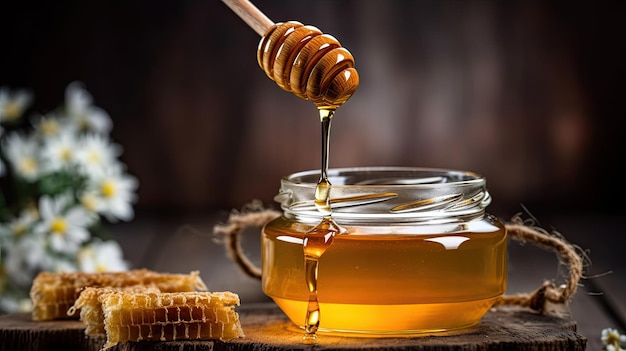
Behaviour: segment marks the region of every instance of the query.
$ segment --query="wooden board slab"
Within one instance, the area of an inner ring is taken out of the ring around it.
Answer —
[[[423,351],[468,350],[504,350],[577,351],[586,349],[587,339],[576,332],[576,324],[571,320],[537,314],[529,311],[516,309],[493,311],[488,312],[479,326],[455,335],[436,335],[400,338],[360,338],[319,335],[319,343],[315,345],[305,345],[300,342],[303,332],[292,325],[274,305],[266,303],[239,307],[239,312],[246,337],[228,342],[208,341],[144,342],[121,343],[113,347],[108,351],[210,351],[271,351],[294,350],[356,350],[371,349],[394,351],[418,350]],[[31,350],[61,350],[99,351],[105,341],[105,336],[84,336],[82,322],[69,321],[33,322],[28,314],[14,314],[0,317],[0,351]]]

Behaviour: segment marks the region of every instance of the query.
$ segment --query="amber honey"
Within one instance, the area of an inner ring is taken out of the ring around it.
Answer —
[[[473,177],[455,179],[458,175],[441,177],[435,173],[420,174],[419,180],[410,184],[413,175],[392,171],[390,184],[377,184],[390,181],[381,177],[390,175],[386,170],[380,173],[374,169],[374,174],[356,177],[335,174],[333,190],[333,217],[342,230],[332,236],[332,242],[317,241],[323,255],[318,255],[317,298],[320,313],[318,331],[367,335],[405,335],[459,330],[476,325],[491,306],[506,290],[506,233],[502,222],[482,212],[490,199],[484,188],[484,182],[475,182]],[[319,224],[304,194],[309,185],[299,178],[284,180],[279,197],[286,214],[271,222],[264,228],[262,237],[263,289],[296,325],[304,327],[310,295],[308,287],[303,242]],[[372,183],[366,178],[378,178]]]

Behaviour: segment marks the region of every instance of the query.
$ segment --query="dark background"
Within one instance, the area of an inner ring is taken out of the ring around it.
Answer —
[[[619,172],[623,158],[624,80],[624,14],[617,2],[547,1],[372,1],[315,1],[257,0],[255,4],[274,21],[297,20],[335,36],[354,54],[361,79],[359,90],[338,112],[333,123],[330,167],[394,165],[454,168],[484,173],[494,200],[489,211],[508,218],[525,206],[537,216],[585,213],[624,213],[624,191]],[[73,80],[82,81],[95,98],[95,104],[105,109],[114,120],[113,139],[124,147],[123,161],[140,182],[138,213],[196,213],[237,208],[255,198],[271,205],[282,175],[320,167],[320,127],[315,106],[279,89],[257,66],[255,55],[259,36],[219,1],[100,1],[38,1],[6,2],[0,8],[0,86],[31,89],[35,95],[35,110],[44,113],[61,104],[65,87]]]

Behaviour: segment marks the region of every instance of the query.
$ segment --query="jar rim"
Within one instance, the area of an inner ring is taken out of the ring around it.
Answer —
[[[389,222],[442,221],[447,222],[466,218],[483,216],[485,207],[492,201],[486,187],[486,178],[473,172],[436,168],[382,166],[384,167],[362,167],[332,168],[328,170],[330,186],[330,205],[334,218],[339,221]],[[321,214],[315,204],[315,192],[321,173],[318,169],[293,173],[282,178],[280,192],[273,199],[280,203],[284,214],[289,217],[306,218],[313,220],[320,218]]]
[[[328,175],[331,185],[336,188],[347,187],[394,187],[426,188],[456,185],[477,185],[486,182],[486,178],[480,174],[474,172],[443,168],[435,168],[400,166],[365,166],[363,167],[354,167],[332,168],[328,169]],[[317,169],[296,172],[283,177],[281,181],[295,185],[315,188],[320,178],[321,171]]]

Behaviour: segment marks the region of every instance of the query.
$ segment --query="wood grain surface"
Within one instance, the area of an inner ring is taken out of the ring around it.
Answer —
[[[307,345],[300,343],[303,332],[292,325],[280,311],[272,303],[260,303],[238,308],[246,337],[226,342],[215,341],[135,342],[121,343],[109,349],[111,351],[142,351],[146,350],[179,351],[231,350],[247,351],[316,350],[355,350],[372,349],[394,351],[419,350],[513,350],[575,351],[586,349],[587,339],[576,332],[576,325],[572,320],[542,315],[524,310],[516,309],[489,311],[477,327],[457,334],[394,338],[361,338],[325,335],[321,334],[317,345]],[[85,336],[82,323],[78,321],[63,321],[33,322],[28,314],[14,314],[0,317],[0,350],[50,350],[54,349],[92,351],[100,350],[105,341],[105,336]]]

